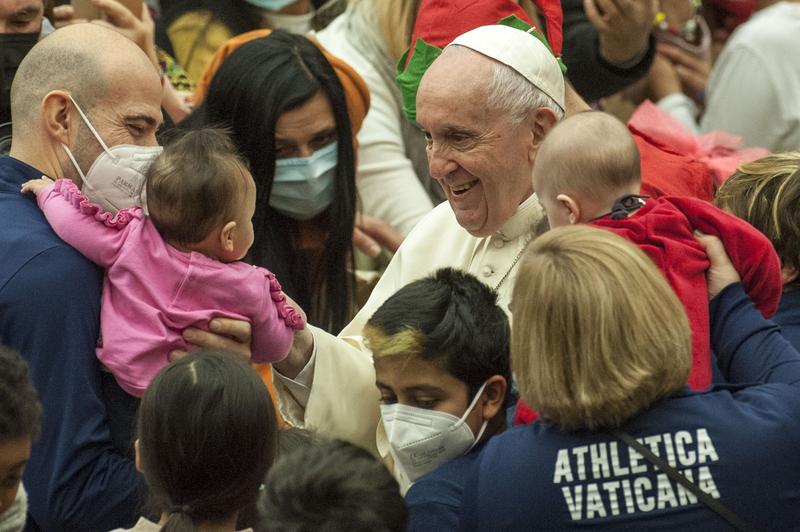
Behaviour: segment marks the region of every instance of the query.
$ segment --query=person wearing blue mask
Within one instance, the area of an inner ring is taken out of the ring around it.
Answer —
[[[279,277],[285,292],[307,312],[310,322],[336,333],[348,322],[354,311],[354,288],[352,246],[356,209],[356,198],[353,129],[348,112],[348,101],[340,77],[343,71],[334,69],[318,47],[304,37],[279,30],[241,45],[226,58],[214,76],[203,104],[181,126],[198,127],[215,124],[229,128],[240,152],[249,163],[257,188],[257,205],[254,219],[255,241],[246,260],[256,265],[267,267]]]

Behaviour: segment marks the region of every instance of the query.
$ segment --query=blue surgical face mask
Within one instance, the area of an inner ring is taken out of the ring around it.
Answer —
[[[278,11],[291,4],[297,0],[244,0],[249,4],[261,9],[264,9],[274,11]]]
[[[337,143],[334,142],[309,156],[277,160],[269,202],[271,207],[282,214],[298,220],[308,220],[320,214],[332,203],[334,195],[334,181],[336,173],[338,148]]]

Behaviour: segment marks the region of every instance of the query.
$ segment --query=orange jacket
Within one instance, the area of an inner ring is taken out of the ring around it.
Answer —
[[[308,39],[321,50],[337,75],[344,89],[351,126],[354,137],[359,130],[367,113],[370,103],[370,97],[367,85],[358,73],[347,63],[326,51],[315,39]],[[200,105],[207,95],[209,87],[214,76],[226,58],[242,45],[259,38],[266,37],[273,31],[269,29],[258,29],[237,36],[231,39],[217,51],[206,68],[198,84],[193,97],[193,102],[196,107]]]

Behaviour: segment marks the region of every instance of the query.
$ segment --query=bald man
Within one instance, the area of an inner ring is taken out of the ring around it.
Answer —
[[[132,42],[112,30],[88,23],[63,28],[35,45],[20,64],[12,87],[13,141],[9,157],[0,158],[0,296],[0,339],[24,354],[44,408],[43,431],[32,450],[23,481],[29,493],[28,527],[32,530],[107,530],[134,523],[145,487],[142,479],[137,473],[124,437],[112,438],[112,427],[132,429],[132,408],[127,419],[108,419],[106,402],[119,392],[114,380],[101,371],[94,354],[98,335],[102,272],[56,236],[37,207],[34,198],[20,195],[21,182],[44,175],[53,178],[68,177],[79,185],[103,150],[99,137],[109,148],[120,144],[157,146],[155,133],[162,121],[160,76],[143,52]],[[94,173],[95,186],[108,177]],[[80,116],[77,105],[86,113],[86,121]],[[87,122],[97,131],[97,138],[89,129]]]

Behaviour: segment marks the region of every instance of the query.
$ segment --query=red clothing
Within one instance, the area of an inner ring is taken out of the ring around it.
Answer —
[[[592,225],[609,230],[629,240],[645,251],[663,273],[685,307],[692,331],[693,362],[688,384],[695,390],[705,389],[711,382],[711,367],[707,287],[705,273],[709,265],[704,249],[692,236],[695,229],[720,238],[750,297],[765,317],[770,317],[776,312],[782,292],[781,265],[770,241],[762,234],[742,220],[698,199],[682,197],[662,197],[647,201],[646,205],[627,218],[616,220],[606,217],[593,221]]]
[[[702,390],[710,386],[712,377],[709,332],[709,311],[705,273],[709,265],[704,249],[692,236],[695,229],[720,238],[751,299],[764,316],[769,318],[776,312],[781,296],[782,286],[780,261],[771,243],[766,237],[744,221],[717,208],[704,201],[693,198],[665,196],[647,201],[643,207],[627,218],[612,220],[609,216],[593,221],[592,225],[609,230],[634,243],[652,259],[662,272],[684,305],[692,332],[692,364],[688,383],[694,390]],[[536,419],[538,415],[520,401],[513,424],[527,424]]]
[[[641,166],[642,194],[648,195],[654,198],[665,196],[687,196],[709,201],[713,200],[713,177],[708,166],[691,155],[687,154],[679,154],[666,144],[639,131],[629,124],[629,128],[640,152]]]

